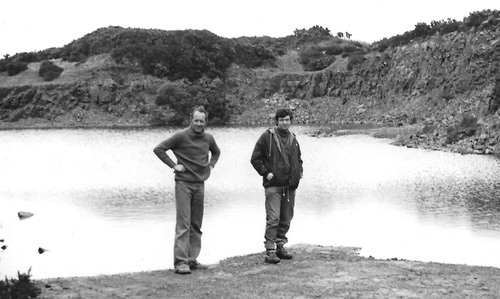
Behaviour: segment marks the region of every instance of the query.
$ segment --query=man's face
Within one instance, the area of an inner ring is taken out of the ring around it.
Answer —
[[[191,126],[195,132],[199,133],[203,132],[205,127],[206,127],[205,113],[197,111],[195,111],[192,118],[191,122]]]
[[[285,130],[288,130],[291,124],[290,114],[286,116],[281,118],[278,118],[278,128]]]

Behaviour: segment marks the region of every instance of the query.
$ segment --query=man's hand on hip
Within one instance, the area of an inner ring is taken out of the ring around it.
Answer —
[[[175,173],[176,172],[185,172],[185,167],[182,165],[178,164],[173,167]]]

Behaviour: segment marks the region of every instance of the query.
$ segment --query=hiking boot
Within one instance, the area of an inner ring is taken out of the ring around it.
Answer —
[[[191,272],[190,267],[186,264],[181,264],[175,267],[175,273],[182,274],[190,274]]]
[[[285,250],[284,246],[282,245],[277,245],[277,247],[276,254],[278,258],[283,259],[292,259],[293,256]]]
[[[207,265],[202,264],[197,261],[191,261],[190,263],[189,261],[189,266],[190,270],[205,270],[209,268]]]
[[[272,264],[276,264],[280,262],[280,259],[276,256],[276,252],[273,250],[267,250],[266,253],[265,262],[268,263]]]

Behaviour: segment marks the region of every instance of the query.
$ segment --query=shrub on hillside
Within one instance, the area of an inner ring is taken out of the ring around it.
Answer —
[[[438,32],[441,34],[446,34],[452,32],[459,31],[460,27],[460,22],[457,21],[453,19],[448,18],[447,21],[442,20],[440,21],[431,21],[431,28],[433,32],[433,33]]]
[[[477,118],[472,115],[466,114],[462,116],[462,117],[459,123],[455,125],[451,126],[447,128],[447,133],[445,141],[446,144],[451,144],[463,139],[464,138],[473,136],[476,132],[478,130],[479,126],[477,122]]]
[[[39,56],[37,52],[23,52],[16,55],[17,59],[22,62],[29,63],[35,62],[39,61]]]
[[[228,40],[217,36],[207,31],[202,31],[186,30],[155,36],[155,41],[152,37],[148,39],[143,37],[137,40],[128,39],[123,41],[112,50],[111,54],[114,59],[119,62],[125,60],[140,65],[144,74],[152,75],[161,78],[165,77],[173,81],[184,78],[186,78],[190,81],[194,81],[204,76],[212,79],[218,77],[223,79],[226,70],[234,60],[235,53]],[[153,34],[147,31],[141,33],[146,37]]]
[[[364,62],[366,59],[362,53],[353,53],[349,55],[349,57],[347,66],[347,70],[352,70],[354,66],[355,66]]]
[[[427,38],[437,33],[444,34],[454,32],[466,31],[470,29],[476,29],[482,26],[482,28],[496,28],[498,25],[498,20],[500,16],[500,11],[496,10],[484,10],[470,13],[470,16],[464,18],[462,22],[459,22],[453,19],[448,18],[447,21],[442,20],[438,21],[432,21],[430,25],[422,22],[416,24],[414,30],[409,31],[389,38],[385,38],[378,42],[374,43],[375,48],[382,52],[389,47],[395,47],[407,44],[411,42],[416,38]]]
[[[168,119],[165,120],[165,124],[178,125],[184,124],[189,118],[192,108],[196,106],[203,105],[209,114],[209,120],[214,124],[222,124],[228,122],[230,115],[230,111],[229,102],[226,98],[225,93],[225,86],[221,83],[214,87],[203,87],[192,85],[184,85],[169,83],[161,88],[155,102],[159,106],[167,106],[176,113]]]
[[[431,26],[423,22],[421,22],[416,24],[414,29],[411,33],[410,38],[420,38],[420,37],[424,38],[432,34]]]
[[[340,45],[334,44],[336,45],[333,45],[325,47],[325,54],[330,55],[339,55],[343,53],[344,51],[344,50]]]
[[[290,39],[291,36],[287,37],[281,38],[278,38],[272,42],[270,46],[273,52],[274,53],[279,56],[285,55],[287,53],[288,49],[292,47],[293,43],[291,37]]]
[[[5,68],[9,76],[13,76],[19,74],[19,73],[28,69],[28,63],[23,62],[15,60],[8,63]]]
[[[486,10],[484,11],[476,11],[469,14],[469,16],[464,19],[464,25],[470,28],[476,28],[480,26],[483,22],[487,20],[491,11],[490,10]]]
[[[355,52],[359,49],[356,46],[352,45],[347,45],[343,47],[343,53],[348,55],[344,55],[344,57],[345,57],[350,55],[347,54]]]
[[[272,53],[273,59],[274,60],[276,56],[281,56],[287,53],[288,49],[294,48],[295,44],[295,38],[292,36],[283,37],[279,38],[274,38],[266,36],[260,37],[242,37],[231,39],[232,44],[235,49],[236,54],[238,57],[237,51],[237,47],[246,47],[250,46],[255,47],[261,47]]]
[[[328,55],[325,50],[321,47],[311,47],[305,49],[300,52],[299,56],[300,62],[303,66],[305,71],[315,71],[324,69],[330,65],[335,61],[335,55]]]
[[[315,47],[311,47],[301,51],[299,55],[300,63],[305,66],[307,66],[312,60],[320,58],[324,55],[322,52],[322,51]]]
[[[31,270],[30,268],[27,274],[22,274],[18,272],[18,279],[11,278],[9,281],[6,277],[4,281],[0,281],[0,298],[4,299],[20,299],[35,298],[41,293],[41,289],[34,284],[31,280],[31,276],[30,272]]]
[[[322,41],[330,39],[332,36],[329,29],[325,27],[325,29],[321,26],[316,25],[307,30],[305,29],[295,29],[294,34],[295,37],[297,41],[297,45],[305,44],[310,43],[318,43]]]
[[[9,61],[8,54],[7,57],[4,59],[0,60],[0,73],[2,72],[6,72],[7,70],[7,68],[6,67]]]
[[[262,45],[242,45],[238,44],[234,47],[236,54],[235,63],[251,68],[262,67],[260,66],[266,65],[275,66],[275,57],[272,51],[266,48]]]
[[[188,94],[185,90],[181,85],[173,84],[168,84],[159,89],[159,93],[155,101],[156,105],[163,106],[163,105],[172,106],[172,108],[177,108],[173,106],[179,102],[181,102],[187,98],[188,98]]]
[[[353,56],[353,54],[360,54],[357,56],[362,56],[367,50],[360,42],[340,41],[338,38],[332,37],[332,39],[324,42],[319,46],[302,47],[299,54],[300,63],[302,64],[305,70],[311,71],[315,71],[324,69],[330,65],[335,61],[337,55],[341,55],[343,58]],[[354,65],[365,60],[366,59],[360,60],[356,56],[351,64]]]
[[[51,81],[59,77],[61,73],[62,73],[64,69],[56,65],[52,62],[46,60],[41,63],[38,74],[45,80],[43,81]]]
[[[311,60],[305,67],[305,70],[310,71],[317,71],[322,70],[326,68],[332,64],[335,60],[335,56],[331,56],[325,55],[324,56],[316,59]]]

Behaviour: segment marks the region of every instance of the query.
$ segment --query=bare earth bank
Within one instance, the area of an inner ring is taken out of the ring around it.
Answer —
[[[312,245],[298,244],[289,248],[294,255],[293,260],[283,260],[279,265],[268,265],[263,262],[264,253],[228,258],[206,270],[198,270],[189,275],[176,275],[172,269],[157,271],[88,277],[62,278],[47,279],[35,281],[43,289],[40,298],[167,298],[498,298],[500,291],[500,268],[421,262],[402,260],[381,260],[359,257],[357,248],[339,247],[325,247]]]

